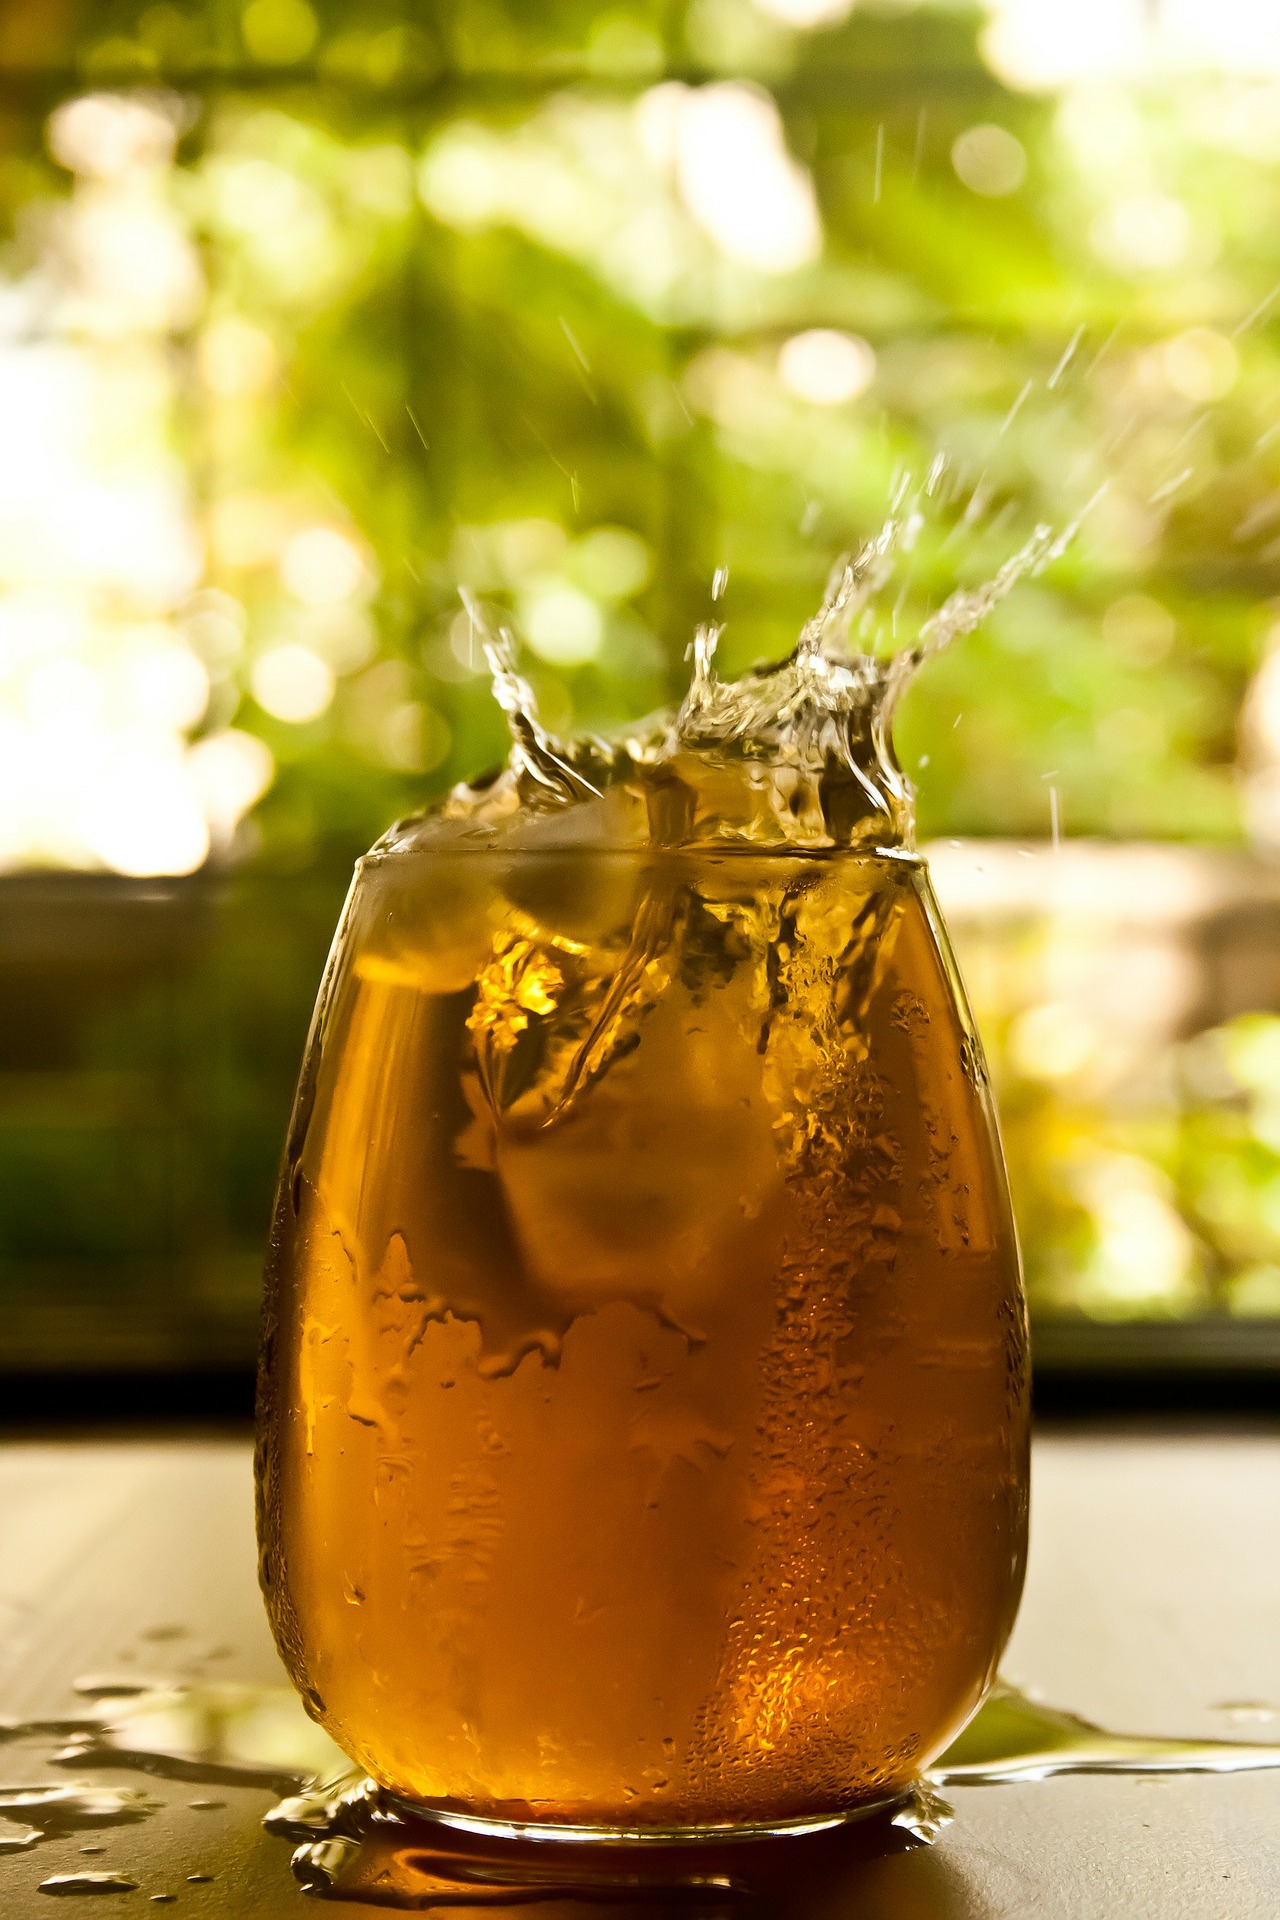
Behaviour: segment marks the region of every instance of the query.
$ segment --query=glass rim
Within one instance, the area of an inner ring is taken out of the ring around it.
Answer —
[[[399,857],[424,856],[457,859],[487,858],[497,860],[604,858],[649,862],[667,859],[725,861],[730,860],[835,862],[840,860],[883,861],[913,869],[927,868],[926,856],[918,848],[895,845],[809,847],[781,843],[755,844],[739,841],[682,842],[663,845],[640,843],[630,846],[592,842],[552,845],[511,844],[497,839],[454,843],[420,842],[410,845],[377,843],[355,861],[356,870],[388,864]]]

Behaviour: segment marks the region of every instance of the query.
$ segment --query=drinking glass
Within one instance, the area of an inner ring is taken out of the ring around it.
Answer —
[[[259,1496],[262,1580],[279,1649],[311,1712],[377,1783],[426,1814],[482,1830],[661,1840],[779,1832],[856,1816],[898,1798],[978,1708],[1011,1627],[1022,1582],[1027,1518],[1027,1334],[1017,1248],[985,1067],[923,861],[908,852],[448,848],[396,837],[360,863],[320,995],[285,1156],[272,1247],[260,1391]]]

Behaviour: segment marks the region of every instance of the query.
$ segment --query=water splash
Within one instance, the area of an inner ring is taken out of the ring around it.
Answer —
[[[615,740],[587,735],[560,742],[540,722],[532,689],[518,671],[516,636],[464,587],[461,596],[491,669],[494,695],[507,717],[513,745],[506,767],[486,782],[458,787],[433,812],[396,825],[371,857],[414,843],[674,847],[720,845],[791,849],[910,847],[913,837],[912,789],[894,754],[890,728],[899,699],[926,659],[977,627],[1017,583],[1061,554],[1079,522],[1057,534],[1043,525],[979,587],[955,589],[906,642],[899,632],[906,585],[890,605],[886,592],[895,571],[912,554],[946,475],[939,459],[917,488],[901,480],[884,524],[861,548],[836,563],[823,601],[786,659],[729,681],[717,676],[715,656],[723,626],[716,621],[699,627],[691,644],[692,681],[676,712],[652,717]]]
[[[915,550],[937,499],[954,480],[939,458],[918,486],[901,478],[880,531],[833,567],[821,606],[804,624],[789,658],[730,681],[715,670],[721,623],[701,625],[693,637],[691,682],[679,706],[610,741],[591,736],[557,741],[538,719],[533,692],[518,670],[516,637],[465,589],[462,598],[491,668],[494,696],[508,718],[512,744],[507,766],[487,782],[456,788],[436,810],[394,826],[368,857],[372,864],[417,849],[629,850],[726,849],[791,853],[834,849],[910,849],[914,832],[912,788],[893,755],[892,722],[899,698],[925,661],[979,624],[1018,581],[1060,554],[1076,528],[1056,536],[1043,525],[980,586],[955,590],[905,638],[900,629],[905,583],[890,605],[889,585]],[[468,1018],[481,1094],[498,1129],[553,1127],[570,1119],[585,1093],[634,1042],[668,983],[665,969],[686,894],[673,867],[655,861],[646,869],[624,952],[517,923],[496,938]],[[756,939],[765,1005],[772,990],[763,984],[774,946],[763,920],[784,905],[762,900]],[[883,951],[875,916],[853,928],[853,939],[868,957]],[[839,962],[851,976],[864,970],[851,950]],[[723,569],[713,582],[713,598],[724,594]],[[567,1009],[555,1023],[540,1020],[556,1008]],[[876,906],[890,912],[887,891]]]

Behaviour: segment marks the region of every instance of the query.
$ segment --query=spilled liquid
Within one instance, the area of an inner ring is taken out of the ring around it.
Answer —
[[[1169,1739],[1113,1734],[1076,1715],[1035,1700],[1017,1688],[999,1681],[974,1719],[932,1770],[932,1777],[945,1787],[1042,1781],[1061,1774],[1222,1774],[1280,1767],[1280,1744]]]
[[[47,1895],[60,1896],[90,1896],[134,1892],[140,1884],[123,1873],[105,1872],[86,1872],[77,1874],[53,1875],[40,1884],[39,1891]]]
[[[159,1803],[144,1793],[129,1789],[43,1782],[0,1787],[0,1816],[8,1825],[0,1829],[0,1853],[22,1851],[44,1840],[98,1828],[136,1824],[157,1809]]]
[[[297,1695],[286,1689],[224,1684],[161,1688],[98,1701],[82,1716],[5,1726],[4,1741],[60,1740],[50,1759],[60,1768],[143,1772],[160,1778],[268,1789],[285,1795],[263,1818],[267,1833],[293,1843],[292,1874],[311,1895],[411,1910],[448,1905],[510,1905],[555,1899],[695,1904],[704,1917],[722,1895],[728,1909],[787,1888],[799,1873],[813,1877],[934,1840],[954,1816],[945,1795],[966,1786],[1033,1783],[1068,1774],[1220,1774],[1280,1768],[1280,1744],[1117,1735],[998,1682],[964,1733],[899,1803],[852,1822],[815,1822],[812,1832],[771,1840],[728,1840],[718,1845],[577,1845],[528,1839],[514,1827],[507,1835],[480,1834],[416,1815],[362,1776],[307,1716]],[[21,1849],[71,1833],[136,1822],[160,1810],[159,1798],[131,1787],[45,1783],[0,1789],[0,1818],[29,1834],[15,1843]],[[41,1892],[85,1896],[132,1891],[139,1884],[129,1872],[88,1870],[48,1877]],[[1260,1716],[1274,1710],[1253,1702],[1227,1704]]]

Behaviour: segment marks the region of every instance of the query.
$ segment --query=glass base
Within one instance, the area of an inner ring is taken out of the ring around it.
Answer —
[[[389,1795],[385,1798],[407,1817],[491,1840],[588,1845],[659,1847],[717,1846],[729,1843],[797,1837],[827,1832],[894,1811],[912,1803],[910,1791],[876,1801],[863,1803],[847,1809],[785,1819],[695,1825],[635,1826],[505,1820],[420,1804]]]

